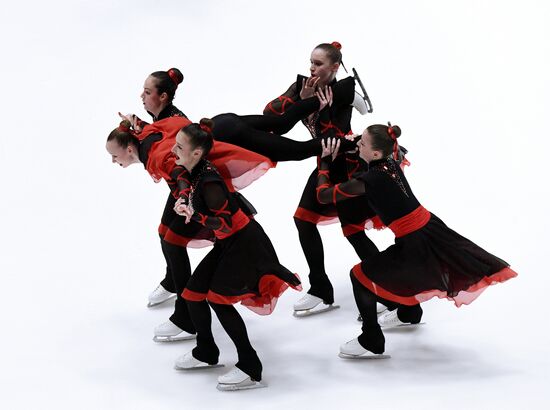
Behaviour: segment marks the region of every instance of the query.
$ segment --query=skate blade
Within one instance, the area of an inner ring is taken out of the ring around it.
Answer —
[[[218,364],[210,365],[206,363],[202,363],[196,366],[187,368],[178,366],[177,364],[174,365],[174,369],[179,371],[180,370],[187,371],[200,370],[216,368],[224,367],[226,365],[222,364]]]
[[[330,305],[326,306],[325,304],[325,306],[319,309],[314,309],[316,308],[311,309],[294,311],[293,316],[297,318],[301,318],[315,315],[333,310],[340,308],[340,306],[338,305]]]
[[[148,302],[147,307],[149,308],[157,306],[174,299],[176,298],[176,295],[174,295],[162,301],[154,303]]]
[[[263,382],[259,382],[253,381],[249,378],[240,383],[232,384],[224,384],[220,383],[215,387],[220,391],[234,391],[251,389],[262,388],[267,387],[267,384]]]
[[[384,359],[388,359],[392,357],[390,355],[380,354],[376,354],[368,352],[367,354],[359,355],[351,355],[340,352],[338,355],[340,358],[347,359],[371,360]]]
[[[175,342],[181,341],[192,340],[196,339],[196,335],[188,334],[184,336],[175,335],[177,336],[155,336],[153,337],[153,341],[158,343]]]

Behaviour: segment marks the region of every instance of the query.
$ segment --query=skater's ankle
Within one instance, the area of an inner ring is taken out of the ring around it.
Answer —
[[[413,306],[400,306],[397,310],[397,316],[400,321],[404,323],[417,324],[421,322],[423,311],[419,304]]]
[[[210,365],[214,365],[218,363],[219,359],[219,349],[216,347],[208,348],[208,349],[196,346],[192,351],[192,356],[196,359],[202,362],[207,363]]]
[[[363,326],[363,333],[358,337],[358,341],[361,346],[366,349],[373,353],[378,354],[384,353],[385,349],[385,339],[380,326],[376,325],[377,326]]]

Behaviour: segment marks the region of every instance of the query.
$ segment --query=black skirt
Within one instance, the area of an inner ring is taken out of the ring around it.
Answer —
[[[216,241],[213,248],[200,263],[192,275],[182,295],[186,299],[192,301],[208,300],[214,303],[225,304],[233,304],[239,302],[259,314],[264,315],[270,314],[275,307],[278,297],[290,286],[297,290],[301,290],[299,278],[293,273],[279,263],[276,253],[269,239],[260,225],[253,219],[246,226],[234,234],[224,239]]]
[[[395,243],[385,250],[354,267],[351,272],[364,286],[382,298],[405,305],[414,305],[427,300],[435,296],[452,300],[457,307],[470,303],[480,295],[488,286],[505,281],[518,275],[505,261],[487,252],[469,240],[449,228],[436,216],[432,214],[429,221],[421,228],[402,237],[396,238]]]

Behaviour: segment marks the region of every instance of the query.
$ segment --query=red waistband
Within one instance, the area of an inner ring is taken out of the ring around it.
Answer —
[[[390,228],[397,238],[401,237],[420,229],[427,224],[430,219],[431,215],[424,207],[420,205],[420,206],[410,213],[396,220],[389,224],[389,228]]]
[[[250,219],[240,208],[236,213],[232,215],[232,224],[230,232],[214,231],[215,235],[217,239],[224,239],[234,234],[239,231],[243,228],[249,223]]]

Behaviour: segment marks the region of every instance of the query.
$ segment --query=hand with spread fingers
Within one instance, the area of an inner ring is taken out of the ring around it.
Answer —
[[[338,153],[340,146],[340,140],[336,138],[328,138],[321,141],[322,145],[322,149],[321,158],[325,158],[326,157],[331,156],[331,161],[333,161],[336,157]]]
[[[305,99],[312,97],[315,95],[316,88],[319,81],[319,77],[309,77],[308,79],[302,82],[302,87],[300,93],[300,97],[302,100]]]
[[[319,87],[315,94],[318,98],[320,102],[320,107],[318,111],[320,111],[326,107],[327,106],[331,107],[333,100],[333,95],[332,90],[330,86],[325,86],[323,87]]]

